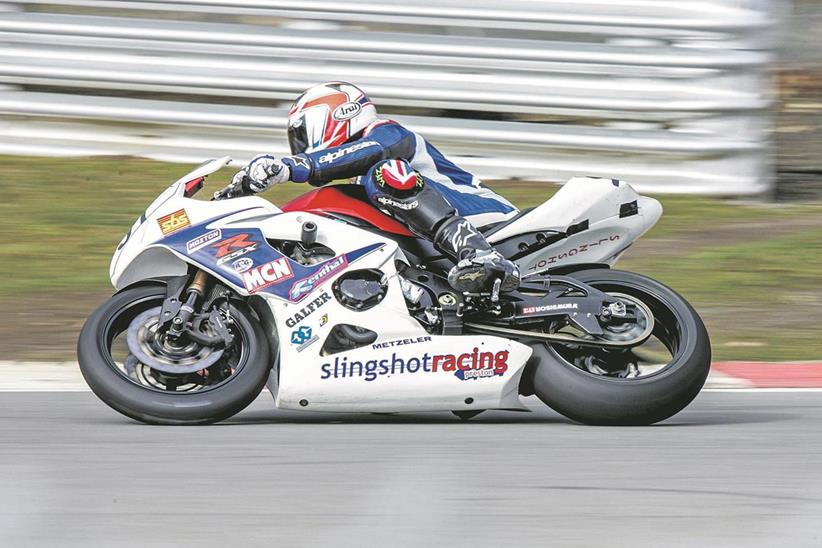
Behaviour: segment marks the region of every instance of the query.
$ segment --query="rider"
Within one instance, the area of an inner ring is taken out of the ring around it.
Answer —
[[[229,196],[239,191],[262,192],[275,184],[291,181],[319,186],[338,179],[355,178],[355,182],[364,186],[368,197],[375,206],[408,226],[411,231],[433,242],[436,248],[456,263],[449,273],[448,281],[457,291],[473,293],[487,292],[496,279],[501,279],[500,291],[513,291],[519,285],[519,272],[516,266],[496,251],[475,227],[504,220],[518,212],[512,204],[486,187],[474,176],[455,165],[422,137],[393,121],[378,118],[375,108],[368,96],[356,86],[343,82],[329,82],[312,87],[297,98],[288,115],[288,137],[292,155],[279,159],[270,155],[259,155],[235,175],[230,186],[214,195],[221,197]]]

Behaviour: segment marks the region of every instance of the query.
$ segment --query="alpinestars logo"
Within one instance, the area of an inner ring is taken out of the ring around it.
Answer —
[[[457,232],[451,237],[451,243],[455,252],[469,245],[469,240],[473,237],[479,236],[474,228],[466,220],[459,223]]]
[[[244,272],[240,275],[246,289],[249,293],[254,293],[264,288],[292,277],[293,273],[287,259],[283,257]]]
[[[483,276],[486,274],[481,270],[477,270],[477,271],[466,273],[459,276],[460,281],[461,280],[475,281]]]
[[[322,164],[333,162],[345,156],[366,148],[380,145],[375,141],[365,141],[338,150],[324,155],[319,159],[319,163]]]
[[[293,156],[285,157],[289,160],[293,162],[295,166],[298,166],[306,169],[310,169],[310,165],[307,159],[303,156],[296,155],[298,156]]]
[[[377,201],[381,204],[386,205],[395,208],[403,210],[411,210],[417,208],[419,204],[417,200],[412,201],[407,203],[398,201],[393,199],[386,196],[378,196]]]

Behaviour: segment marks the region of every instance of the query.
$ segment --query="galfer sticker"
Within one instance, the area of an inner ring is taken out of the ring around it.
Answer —
[[[322,364],[320,368],[321,373],[320,380],[358,378],[370,382],[385,376],[413,374],[447,374],[452,375],[463,381],[502,376],[508,371],[509,350],[480,352],[476,346],[471,353],[430,355],[428,352],[409,357],[402,357],[393,352],[390,358],[368,359],[368,355],[359,360],[336,356],[333,360]]]
[[[189,241],[186,244],[186,249],[189,254],[205,247],[210,243],[221,238],[221,229],[215,229]]]
[[[250,293],[254,293],[266,287],[276,284],[293,277],[293,273],[287,259],[283,257],[254,268],[242,273],[241,277],[246,290]]]
[[[286,319],[285,323],[289,327],[294,327],[321,307],[332,299],[330,294],[324,291],[321,294],[311,301],[304,304],[303,308],[290,317]],[[325,325],[322,321],[320,325]],[[327,321],[327,314],[326,316],[326,323]]]

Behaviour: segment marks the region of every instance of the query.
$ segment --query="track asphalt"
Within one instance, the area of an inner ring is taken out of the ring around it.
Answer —
[[[605,428],[574,425],[532,400],[533,413],[487,412],[465,423],[448,414],[384,415],[322,415],[277,411],[267,391],[248,409],[227,423],[208,427],[154,427],[137,424],[111,411],[88,392],[0,392],[0,547],[71,546],[518,546],[745,547],[772,546],[805,548],[822,546],[822,391],[706,391],[680,415],[651,428]]]

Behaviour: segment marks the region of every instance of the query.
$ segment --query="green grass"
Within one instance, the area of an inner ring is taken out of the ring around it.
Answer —
[[[127,230],[154,198],[172,182],[186,174],[193,166],[163,163],[133,158],[111,158],[57,159],[0,156],[0,184],[4,198],[0,206],[0,232],[5,236],[0,243],[0,297],[38,290],[98,291],[108,287],[108,264],[115,247]],[[282,202],[305,191],[302,185],[282,185],[266,195],[272,200]],[[210,193],[224,185],[230,178],[232,170],[228,169],[212,175],[206,190]]]
[[[820,204],[775,207],[771,205],[737,203],[709,198],[670,196],[660,198],[666,211],[658,225],[624,258],[619,267],[644,273],[674,287],[693,303],[707,321],[718,359],[822,359],[822,344],[816,328],[822,317],[822,223],[815,223],[822,211]],[[106,296],[111,290],[107,274],[109,261],[117,242],[155,196],[192,167],[133,158],[56,159],[0,156],[0,187],[3,192],[0,215],[0,304],[26,298],[27,293],[49,293],[61,307],[72,306],[71,302],[60,302],[61,296],[78,294]],[[524,182],[503,182],[490,185],[522,208],[539,204],[555,192],[556,187]],[[263,195],[275,203],[282,203],[309,189],[304,185],[281,185]],[[227,169],[213,175],[203,194],[208,195],[228,181],[233,170]]]
[[[742,294],[747,302],[765,304],[776,303],[781,295],[803,288],[812,288],[821,281],[822,265],[822,227],[779,237],[769,238],[754,234],[755,240],[741,243],[708,244],[693,251],[659,260],[652,257],[644,257],[627,260],[625,264],[630,264],[648,274],[667,281],[685,293],[700,293],[709,298],[729,301],[738,299]]]
[[[646,274],[673,287],[690,301],[705,319],[712,337],[715,356],[720,359],[749,360],[822,360],[822,338],[818,332],[822,317],[822,227],[775,237],[755,233],[750,235],[751,241],[715,243],[709,241],[690,252],[678,253],[674,251],[653,256],[630,256],[618,266]]]

